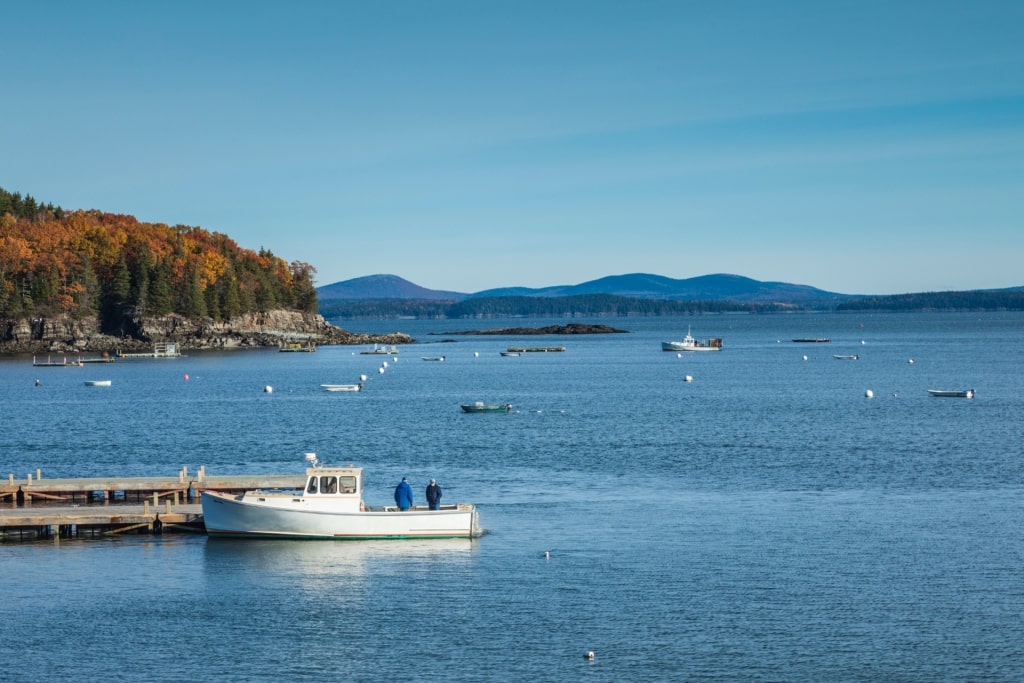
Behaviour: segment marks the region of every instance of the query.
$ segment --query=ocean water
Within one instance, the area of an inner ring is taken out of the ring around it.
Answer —
[[[370,503],[386,503],[400,477],[409,476],[420,502],[429,477],[440,481],[446,502],[475,502],[487,533],[477,541],[353,542],[232,541],[193,534],[0,543],[0,633],[7,680],[190,680],[385,681],[1021,681],[1024,677],[1024,380],[1021,361],[1024,315],[1017,313],[751,316],[599,320],[628,334],[558,337],[451,336],[456,330],[551,324],[551,320],[344,322],[356,332],[410,332],[418,341],[387,362],[350,347],[324,347],[314,354],[246,351],[68,368],[34,368],[27,357],[0,360],[0,476],[174,475],[183,465],[223,474],[302,471],[307,450],[329,463],[364,466]],[[695,337],[723,336],[723,352],[679,355],[660,351],[661,340],[680,339],[690,327]],[[460,402],[512,402],[512,414],[462,414]],[[557,345],[567,351],[500,357],[506,345]],[[368,375],[362,393],[323,393],[318,384],[355,382]],[[975,399],[932,399],[928,389],[976,388]],[[798,337],[831,337],[830,344],[795,344]],[[85,379],[112,379],[111,388],[84,387]],[[859,354],[858,361],[835,361],[832,354]]]

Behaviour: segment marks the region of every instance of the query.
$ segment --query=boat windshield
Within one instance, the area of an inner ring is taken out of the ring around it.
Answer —
[[[310,477],[307,485],[306,492],[310,494],[315,494],[328,495],[340,493],[345,494],[354,494],[357,490],[356,476],[346,475],[339,476],[331,475],[314,476]]]

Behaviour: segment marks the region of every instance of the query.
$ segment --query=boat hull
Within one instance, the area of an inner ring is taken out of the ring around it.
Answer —
[[[444,506],[439,510],[417,508],[407,511],[399,511],[395,508],[379,508],[368,511],[342,512],[316,509],[305,505],[300,492],[292,496],[277,494],[266,496],[263,503],[251,502],[244,497],[205,491],[201,500],[206,531],[210,536],[229,537],[253,537],[291,539],[370,540],[473,538],[480,535],[478,515],[475,506],[468,504]]]
[[[671,341],[667,342],[662,342],[662,351],[693,352],[714,352],[721,351],[721,346],[700,346],[680,341]]]
[[[511,412],[511,405],[477,405],[461,404],[461,409],[467,413],[504,413]]]
[[[330,392],[357,392],[362,390],[362,384],[343,384],[339,385],[327,384],[321,384],[320,387],[324,390]]]
[[[970,398],[973,398],[975,394],[975,390],[939,390],[929,389],[928,392],[931,396],[936,397]]]

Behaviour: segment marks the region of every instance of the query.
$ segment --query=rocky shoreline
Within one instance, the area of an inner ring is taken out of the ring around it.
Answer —
[[[320,315],[279,310],[239,316],[228,321],[190,320],[178,315],[154,317],[128,316],[124,317],[117,335],[101,333],[99,319],[89,318],[80,320],[62,316],[14,320],[0,320],[0,354],[148,352],[158,343],[175,342],[180,350],[231,349],[274,347],[285,341],[313,342],[318,345],[405,344],[415,341],[411,336],[400,332],[383,335],[355,334],[332,325]]]

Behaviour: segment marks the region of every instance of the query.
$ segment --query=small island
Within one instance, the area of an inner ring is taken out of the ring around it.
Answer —
[[[627,333],[627,331],[604,325],[571,323],[567,325],[554,325],[536,328],[528,328],[524,327],[458,331],[454,331],[435,333],[429,333],[433,335],[494,335],[511,336],[534,335],[567,335]]]

